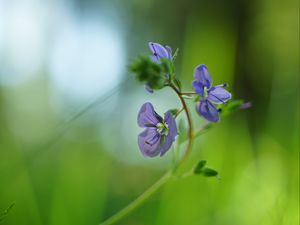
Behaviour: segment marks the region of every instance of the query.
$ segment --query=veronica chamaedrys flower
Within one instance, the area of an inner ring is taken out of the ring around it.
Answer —
[[[212,86],[212,79],[209,73],[208,68],[204,65],[199,65],[195,68],[194,75],[195,79],[192,84],[194,89],[196,93],[200,95],[203,98],[197,104],[196,109],[198,113],[206,119],[212,122],[218,122],[220,119],[219,115],[219,111],[214,104],[220,104],[224,103],[230,99],[231,99],[231,94],[222,87],[227,87],[226,83],[216,86]]]
[[[149,41],[148,45],[153,55],[152,57],[151,57],[154,62],[159,62],[161,58],[166,58],[170,60],[172,60],[172,48],[168,46],[165,46],[165,47],[158,43],[150,42]]]
[[[145,128],[145,130],[139,134],[138,139],[138,144],[141,151],[144,155],[150,157],[154,157],[158,155],[163,156],[170,148],[176,137],[178,133],[176,123],[170,111],[165,112],[164,119],[156,113],[151,103],[147,102],[147,103],[143,104],[138,114],[137,122],[140,127]]]

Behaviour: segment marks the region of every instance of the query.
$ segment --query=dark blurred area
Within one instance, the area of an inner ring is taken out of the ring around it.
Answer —
[[[150,53],[147,44],[151,40],[180,49],[176,62],[176,72],[182,81],[185,90],[190,90],[194,67],[202,63],[207,65],[216,84],[228,82],[235,98],[252,102],[252,107],[224,119],[210,131],[197,140],[191,157],[185,167],[190,168],[200,159],[206,159],[212,167],[220,172],[221,180],[193,177],[169,183],[157,194],[119,224],[126,225],[185,224],[208,225],[299,224],[299,1],[289,0],[283,2],[267,0],[257,1],[218,0],[214,1],[194,0],[179,1],[121,0],[61,0],[0,0],[0,215],[13,204],[0,222],[5,225],[26,224],[30,225],[47,224],[63,225],[98,224],[128,204],[159,178],[170,165],[174,156],[171,150],[166,157],[153,159],[143,157],[137,146],[137,136],[140,131],[136,123],[137,112],[144,102],[151,101],[161,113],[181,105],[174,94],[167,89],[151,94],[147,93],[128,71],[128,65],[137,55]],[[204,121],[194,113],[195,126],[201,126]]]

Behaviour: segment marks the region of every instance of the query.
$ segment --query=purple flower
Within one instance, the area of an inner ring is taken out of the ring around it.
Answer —
[[[137,122],[140,127],[145,128],[145,130],[139,134],[138,139],[138,144],[141,151],[145,156],[154,157],[158,155],[162,156],[169,150],[177,135],[178,134],[175,120],[172,116],[171,112],[169,111],[165,113],[164,119],[155,112],[152,104],[148,102],[148,103],[143,104],[138,114]]]
[[[208,68],[204,65],[199,65],[195,68],[194,75],[195,79],[192,84],[194,89],[196,93],[200,95],[203,98],[197,104],[196,109],[198,113],[206,119],[213,122],[218,122],[220,119],[219,115],[219,111],[214,104],[220,104],[224,103],[230,99],[231,99],[231,94],[222,87],[227,87],[227,83],[215,86],[212,86],[212,79],[209,73]]]
[[[172,60],[172,48],[168,46],[165,46],[165,47],[158,43],[150,42],[148,44],[151,51],[153,55],[152,57],[151,57],[154,62],[159,62],[161,58],[166,58],[170,60]]]

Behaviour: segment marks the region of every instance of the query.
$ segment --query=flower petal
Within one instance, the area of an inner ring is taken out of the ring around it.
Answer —
[[[209,89],[211,87],[212,83],[212,79],[209,73],[208,69],[205,65],[201,64],[195,68],[194,75],[195,79],[203,86],[208,88]]]
[[[197,103],[196,109],[199,114],[209,121],[214,122],[218,122],[220,120],[219,115],[218,109],[208,100],[206,98],[205,100],[201,100],[201,101]]]
[[[173,145],[171,144],[175,141],[169,136],[165,136],[163,140],[163,143],[160,145],[159,150],[161,158],[171,147]]]
[[[153,61],[157,62],[161,59],[159,58],[169,58],[169,53],[167,49],[163,46],[157,43],[149,42],[148,44],[151,51],[155,57],[156,58],[152,58],[153,60]]]
[[[164,120],[165,122],[168,126],[168,136],[171,136],[174,141],[175,139],[175,138],[178,134],[178,132],[176,122],[170,111],[169,111],[165,113],[165,117]]]
[[[153,127],[148,127],[150,128],[146,128],[143,132],[139,134],[138,139],[138,144],[140,149],[144,156],[154,157],[158,155],[160,153],[160,149],[159,146],[161,141],[161,137],[157,131],[157,129]]]
[[[165,47],[168,52],[168,57],[171,61],[172,59],[172,48],[169,46],[167,46]]]
[[[170,148],[172,144],[175,140],[175,138],[178,134],[178,132],[175,119],[173,117],[170,111],[168,111],[165,115],[165,122],[168,126],[168,134],[165,138],[163,143],[161,144],[160,149],[160,156],[163,156]]]
[[[251,102],[248,102],[244,103],[238,108],[243,109],[247,109],[252,107],[252,103]]]
[[[226,90],[220,86],[214,86],[216,87],[212,87],[208,92],[208,96],[207,98],[212,102],[216,104],[220,104],[224,103],[230,99],[231,99],[231,93],[230,93]]]
[[[193,88],[197,94],[198,94],[203,97],[204,97],[204,86],[201,84],[203,83],[201,83],[196,80],[195,79],[192,83]]]
[[[140,127],[155,127],[158,123],[162,122],[162,118],[155,112],[153,107],[151,103],[147,102],[148,103],[143,104],[138,114],[137,122]]]

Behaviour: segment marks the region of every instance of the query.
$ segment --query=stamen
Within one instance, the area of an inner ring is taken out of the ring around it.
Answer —
[[[203,95],[204,93],[204,97],[205,99],[208,95],[209,89],[208,91],[207,87],[204,87],[204,91]]]
[[[213,86],[216,87],[228,87],[229,86],[228,83],[224,83],[219,85]]]
[[[157,128],[157,132],[161,135],[167,135],[168,133],[168,125],[164,122],[160,123],[159,122],[156,126]]]

